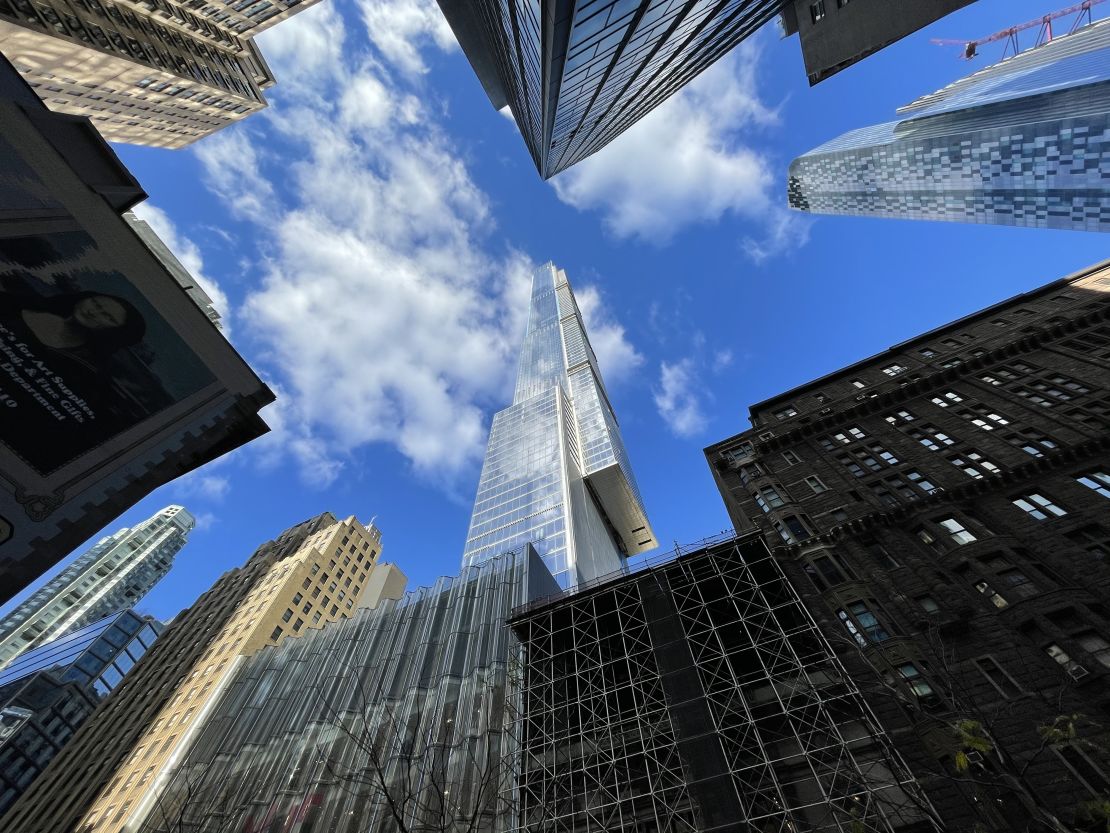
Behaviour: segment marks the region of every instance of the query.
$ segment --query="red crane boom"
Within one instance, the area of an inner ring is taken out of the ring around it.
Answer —
[[[1016,25],[976,40],[932,39],[932,43],[940,45],[959,45],[964,47],[963,58],[968,59],[975,57],[978,53],[978,47],[990,43],[1005,40],[1006,44],[1002,57],[1005,58],[1012,48],[1014,55],[1020,51],[1018,33],[1036,27],[1040,27],[1034,47],[1052,40],[1053,36],[1052,21],[1075,13],[1076,18],[1069,30],[1069,34],[1077,30],[1085,19],[1088,24],[1092,22],[1091,7],[1107,0],[1083,0],[1083,2],[1047,14],[1040,18]]]

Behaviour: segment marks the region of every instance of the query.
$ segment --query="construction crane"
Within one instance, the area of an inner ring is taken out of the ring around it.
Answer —
[[[1088,24],[1092,22],[1091,7],[1107,0],[1084,0],[1082,2],[1000,31],[978,40],[932,39],[932,43],[940,45],[958,45],[964,48],[962,58],[969,59],[976,57],[980,46],[999,41],[1006,41],[1002,57],[1004,60],[1012,50],[1015,55],[1020,51],[1018,36],[1020,32],[1039,27],[1037,38],[1034,46],[1039,46],[1052,40],[1053,36],[1052,21],[1074,14],[1076,17],[1069,30],[1069,34],[1078,30],[1084,21]]]

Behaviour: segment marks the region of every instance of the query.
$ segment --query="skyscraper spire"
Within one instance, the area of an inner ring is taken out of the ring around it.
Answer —
[[[564,272],[548,262],[534,272],[528,324],[521,351],[513,403],[494,417],[464,552],[462,565],[466,567],[531,542],[563,588],[624,568],[626,557],[654,548],[657,544],[645,512],[610,403],[572,291]]]

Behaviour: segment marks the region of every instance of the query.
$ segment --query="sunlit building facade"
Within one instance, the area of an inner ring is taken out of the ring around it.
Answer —
[[[440,7],[495,108],[509,106],[541,176],[547,179],[601,149],[775,15],[786,5],[785,0],[723,0],[714,4],[692,0],[596,0],[574,3],[567,0],[439,0]]]
[[[534,272],[527,330],[521,350],[513,405],[495,415],[464,551],[463,566],[473,565],[531,543],[562,587],[569,587],[622,569],[627,556],[653,549],[656,544],[582,318],[565,274],[549,262]]]
[[[0,621],[0,667],[4,667],[22,653],[96,621],[112,613],[132,606],[142,598],[168,573],[195,526],[195,518],[181,506],[171,505],[136,526],[123,529],[102,539]]]
[[[789,171],[788,196],[790,207],[806,212],[994,224],[1093,231],[1110,231],[1110,99],[1110,21],[1102,21],[987,67],[899,110],[900,120],[851,131],[794,160]]]
[[[253,39],[255,34],[312,5],[317,0],[191,0],[48,0],[32,3],[21,0],[0,0],[0,49],[53,111],[89,117],[104,137],[110,141],[179,148],[266,107],[263,91],[276,82]]]

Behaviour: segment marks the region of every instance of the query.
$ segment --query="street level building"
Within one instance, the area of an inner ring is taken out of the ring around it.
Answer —
[[[531,543],[562,587],[569,587],[623,568],[627,556],[650,550],[656,545],[621,437],[618,425],[570,285],[564,272],[548,262],[533,274],[527,330],[520,354],[513,404],[494,416],[463,555],[464,568]]]
[[[404,578],[390,565],[374,565],[381,546],[376,529],[324,513],[286,530],[281,536],[259,547],[243,567],[226,572],[195,604],[175,617],[152,649],[102,704],[95,719],[87,722],[0,822],[0,832],[42,833],[89,828],[97,831],[120,830],[164,766],[175,756],[243,655],[350,615],[362,601],[403,590]],[[108,795],[133,804],[121,814],[119,803],[96,803]]]
[[[263,91],[276,81],[252,38],[259,32],[312,5],[315,0],[251,0],[196,2],[181,0],[0,0],[0,49],[53,111],[88,117],[107,140],[169,148],[180,148],[266,107]]]
[[[123,610],[25,653],[0,674],[0,818],[68,741],[106,695],[116,686],[153,644],[164,625],[151,617],[139,616],[131,610]]]
[[[182,549],[195,525],[194,517],[181,506],[169,506],[138,525],[123,529],[102,539],[0,621],[0,669],[5,668],[23,653],[97,621],[109,614],[135,605],[168,573],[178,552]]]
[[[495,109],[510,108],[540,175],[546,180],[602,148],[782,10],[785,0],[726,0],[716,3],[681,0],[666,3],[649,0],[597,0],[574,3],[567,0],[439,0],[439,5]]]
[[[887,0],[795,0],[784,7],[780,18],[784,35],[798,34],[807,76],[812,86],[836,73],[951,13],[970,4],[974,0],[916,0],[910,3],[893,4]]]
[[[998,831],[1055,829],[1092,823],[1085,803],[1104,800],[1110,787],[1106,723],[1110,708],[1110,397],[1110,261],[992,306],[751,407],[752,428],[705,450],[731,518],[739,530],[763,534],[950,828]]]
[[[515,734],[519,739],[517,829],[531,833],[562,831],[666,831],[670,833],[746,833],[750,831],[876,832],[937,830],[935,815],[857,688],[759,535],[726,536],[671,553],[654,566],[521,607],[509,621],[522,646],[524,668]]]
[[[900,120],[851,131],[793,160],[789,171],[788,198],[791,208],[808,212],[1098,231],[1110,231],[1110,188],[1106,177],[1110,158],[1110,21],[1100,21],[984,68],[898,110]]]
[[[5,197],[0,229],[0,598],[2,604],[156,488],[268,431],[257,412],[274,396],[120,215],[147,196],[86,118],[50,112],[7,61],[0,57],[0,191]],[[49,335],[67,321],[65,344]]]

